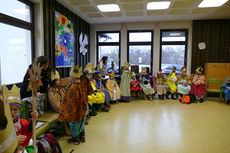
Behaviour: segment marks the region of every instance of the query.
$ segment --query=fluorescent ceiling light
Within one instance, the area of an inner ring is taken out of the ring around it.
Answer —
[[[203,0],[198,6],[199,8],[214,7],[218,7],[223,5],[224,3],[228,1],[229,0]]]
[[[120,11],[120,9],[118,5],[116,4],[105,4],[103,5],[97,5],[98,9],[102,12],[116,12]]]
[[[151,2],[147,3],[147,10],[157,10],[164,9],[168,9],[171,3],[170,1],[161,1],[159,2]]]

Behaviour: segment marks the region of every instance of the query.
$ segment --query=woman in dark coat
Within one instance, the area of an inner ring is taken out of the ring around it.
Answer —
[[[42,78],[41,77],[42,85],[40,88],[39,92],[43,94],[46,94],[48,91],[48,86],[50,83],[51,82],[50,75],[49,67],[50,61],[46,56],[41,56],[37,58],[37,64],[41,63],[40,64],[41,69],[42,68],[41,74]],[[28,72],[32,67],[32,65],[30,65],[24,77],[23,82],[21,86],[20,93],[21,99],[28,97],[31,97],[32,95],[32,91],[28,91],[29,80],[28,80],[30,76]]]

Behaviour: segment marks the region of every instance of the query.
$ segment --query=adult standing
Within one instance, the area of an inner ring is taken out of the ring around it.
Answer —
[[[50,77],[50,73],[49,68],[50,60],[45,56],[40,56],[39,58],[38,56],[36,63],[39,64],[40,62],[40,66],[42,69],[41,73],[42,79],[41,77],[42,86],[40,88],[39,92],[44,94],[48,92],[48,86],[50,83],[51,82]],[[20,91],[21,100],[22,99],[27,97],[31,97],[32,95],[32,91],[30,90],[31,91],[26,90],[28,89],[29,81],[30,74],[29,76],[29,71],[31,71],[32,67],[32,65],[29,65],[29,67],[24,77]]]
[[[107,74],[107,68],[108,56],[103,56],[100,61],[97,67],[97,70],[100,71],[100,76],[103,84],[105,87],[106,83],[105,77]]]

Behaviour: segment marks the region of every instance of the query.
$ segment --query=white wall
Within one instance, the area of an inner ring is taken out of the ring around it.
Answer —
[[[154,36],[153,47],[154,45],[153,52],[153,63],[152,67],[154,73],[159,71],[160,50],[160,30],[163,29],[188,29],[188,36],[189,34],[188,43],[188,53],[187,68],[189,75],[191,72],[191,56],[192,36],[192,21],[175,21],[171,22],[150,22],[142,23],[144,22],[138,23],[129,23],[109,24],[101,24],[91,25],[90,38],[90,62],[96,65],[96,31],[121,31],[121,67],[127,60],[127,30],[154,30]]]

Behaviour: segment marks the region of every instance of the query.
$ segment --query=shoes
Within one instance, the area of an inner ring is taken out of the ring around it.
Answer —
[[[172,94],[171,97],[172,100],[176,100],[176,97],[175,99],[174,94]]]
[[[109,110],[108,108],[103,107],[102,106],[101,111],[106,112],[110,111]]]
[[[79,138],[80,142],[85,142],[85,132],[81,132],[79,135]]]
[[[69,142],[67,143],[72,143],[76,145],[79,145],[80,143],[80,141],[78,137],[73,137],[67,140]]]
[[[87,115],[86,118],[89,119],[92,117],[89,115]]]
[[[95,112],[89,112],[89,115],[92,116],[96,116],[98,114]]]
[[[88,125],[89,122],[87,121],[86,120],[85,125]]]
[[[200,103],[203,103],[204,101],[202,97],[200,100]]]

